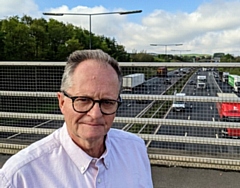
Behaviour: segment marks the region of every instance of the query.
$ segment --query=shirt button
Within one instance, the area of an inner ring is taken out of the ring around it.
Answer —
[[[99,184],[100,182],[101,184],[101,179],[100,178],[97,180]]]
[[[81,167],[81,171],[84,171],[85,169],[85,167]]]
[[[109,168],[109,163],[106,163],[106,168]]]

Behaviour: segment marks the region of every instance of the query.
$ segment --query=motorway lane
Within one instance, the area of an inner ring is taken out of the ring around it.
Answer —
[[[201,153],[204,155],[216,155],[220,156],[224,154],[235,155],[240,156],[240,147],[224,146],[217,146],[198,144],[179,143],[157,142],[153,141],[149,147],[156,147],[164,149],[172,149],[171,153],[172,152],[182,151],[194,153]],[[185,111],[178,112],[170,111],[166,118],[171,119],[195,120],[204,121],[219,121],[219,116],[216,107],[216,103],[206,102],[208,103],[190,102],[192,103],[187,102],[188,108]],[[202,137],[217,138],[221,137],[220,133],[220,129],[216,128],[198,127],[174,126],[170,126],[162,125],[157,134],[164,135],[185,136]],[[216,82],[213,73],[208,71],[204,72],[199,72],[199,74],[207,76],[208,80],[208,85],[207,89],[196,89],[196,86],[187,84],[183,91],[188,96],[194,95],[197,96],[216,96],[216,93],[219,92],[219,88],[224,89],[224,92],[230,92],[231,90],[226,83],[220,83],[219,87],[215,84],[219,81]],[[194,74],[190,79],[196,82],[196,78],[198,74]],[[193,108],[189,108],[190,104]]]

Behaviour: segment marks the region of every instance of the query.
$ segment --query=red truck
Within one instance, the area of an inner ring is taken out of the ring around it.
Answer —
[[[157,72],[157,76],[160,77],[167,77],[168,76],[168,72],[167,67],[158,67]]]
[[[230,121],[239,122],[240,120],[240,103],[232,102],[217,102],[216,105],[218,112],[221,121]],[[222,131],[223,135],[231,137],[240,137],[240,128],[227,128],[223,130]],[[230,99],[229,98],[233,99],[238,97],[236,94],[232,93],[217,93],[218,97],[226,98]]]

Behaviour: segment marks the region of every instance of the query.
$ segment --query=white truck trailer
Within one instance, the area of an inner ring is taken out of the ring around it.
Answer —
[[[142,73],[134,73],[136,74],[132,74],[124,76],[123,77],[123,89],[127,90],[131,90],[135,87],[144,83],[145,81],[145,75]]]
[[[197,88],[204,89],[206,88],[207,80],[206,76],[204,75],[201,75],[197,76]]]
[[[240,76],[236,75],[229,74],[228,77],[228,84],[233,88],[234,92],[240,92]]]

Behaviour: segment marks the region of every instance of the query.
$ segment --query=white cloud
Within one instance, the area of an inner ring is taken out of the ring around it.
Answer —
[[[118,14],[111,14],[111,16],[107,15],[91,15],[91,28],[92,32],[98,35],[111,36],[117,36],[115,35],[121,27],[122,30],[122,25],[126,22],[125,18],[127,18],[125,16],[121,16]],[[97,6],[92,8],[90,8],[83,6],[78,6],[71,9],[70,10],[66,5],[60,7],[47,10],[46,9],[47,12],[62,13],[78,13],[89,14],[104,13],[113,12],[124,11],[119,9],[117,10],[112,10],[110,11],[101,6]],[[67,15],[63,16],[54,16],[50,17],[66,23],[70,23],[75,25],[86,29],[89,30],[90,22],[90,16],[88,15]]]
[[[127,38],[121,38],[121,39],[126,46],[128,50],[133,49],[147,49],[149,52],[164,53],[165,47],[159,46],[156,47],[150,46],[150,43],[165,44],[183,43],[183,46],[176,47],[170,46],[168,48],[168,52],[173,49],[186,50],[191,50],[191,53],[205,53],[212,54],[218,51],[228,53],[240,54],[239,33],[240,27],[240,16],[238,8],[240,5],[239,1],[230,2],[218,1],[214,1],[214,2],[201,5],[195,12],[189,13],[179,12],[175,13],[171,13],[161,10],[156,10],[144,18],[142,20],[142,28],[146,28],[134,32],[130,38],[143,38],[143,40],[139,40],[139,44],[137,48],[134,43],[130,43]],[[129,29],[126,33],[130,33]]]
[[[118,44],[124,45],[128,52],[132,52],[132,50],[152,52],[160,53],[164,53],[165,50],[163,46],[158,46],[156,47],[150,46],[151,43],[164,44],[182,43],[182,46],[168,46],[168,54],[172,49],[187,50],[192,50],[186,53],[204,53],[211,54],[218,52],[240,54],[240,37],[239,33],[240,29],[240,16],[239,12],[240,2],[239,0],[232,1],[222,0],[214,0],[210,3],[205,3],[199,6],[195,11],[190,13],[184,12],[168,12],[163,10],[157,9],[148,15],[142,17],[143,14],[133,15],[127,15],[123,16],[119,15],[94,15],[91,20],[92,32],[98,35],[103,35],[107,37],[115,38]],[[4,16],[15,15],[21,16],[24,14],[37,17],[42,16],[43,11],[47,12],[96,13],[118,11],[124,11],[123,9],[113,10],[109,10],[102,6],[91,7],[79,6],[70,9],[69,7],[65,5],[55,8],[47,8],[44,10],[38,10],[38,7],[33,0],[0,0],[1,5],[0,10],[0,15],[3,19]],[[53,18],[66,23],[71,23],[82,28],[89,29],[89,16],[82,16],[70,16],[52,17]],[[139,17],[142,22],[135,23],[128,21],[131,16]],[[47,19],[51,17],[45,17]]]
[[[36,16],[38,17],[40,13],[38,10],[38,6],[35,4],[33,0],[0,0],[0,19],[5,19],[8,17],[19,15],[17,16],[22,17],[23,15]]]

